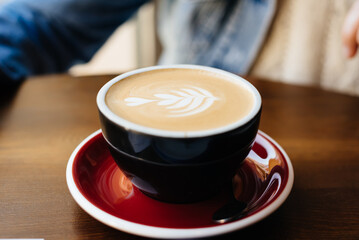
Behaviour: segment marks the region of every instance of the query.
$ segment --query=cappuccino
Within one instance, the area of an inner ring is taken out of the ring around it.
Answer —
[[[198,131],[214,129],[229,125],[239,121],[248,115],[254,108],[255,97],[252,91],[242,84],[236,79],[214,72],[198,69],[172,68],[174,69],[158,69],[135,74],[122,79],[111,86],[108,91],[105,97],[106,104],[113,113],[126,120],[143,126],[162,130],[175,131]]]

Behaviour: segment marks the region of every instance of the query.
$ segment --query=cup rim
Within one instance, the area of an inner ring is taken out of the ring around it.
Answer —
[[[96,100],[99,111],[109,120],[117,125],[121,126],[127,130],[152,136],[175,138],[194,138],[210,136],[228,132],[244,125],[254,118],[260,110],[262,105],[262,101],[261,96],[257,89],[249,82],[243,78],[232,73],[219,69],[200,65],[180,64],[176,64],[174,65],[161,65],[141,68],[127,72],[115,77],[106,83],[98,92]],[[220,127],[207,130],[193,131],[174,131],[152,128],[129,121],[113,113],[106,104],[105,99],[107,92],[112,85],[130,76],[144,72],[155,70],[161,69],[191,69],[207,71],[225,76],[238,81],[239,84],[254,94],[254,105],[250,113],[236,122]]]

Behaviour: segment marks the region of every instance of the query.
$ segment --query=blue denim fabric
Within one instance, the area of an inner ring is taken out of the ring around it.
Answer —
[[[88,61],[91,57],[117,27],[132,16],[135,12],[146,0],[15,0],[0,6],[0,67],[3,72],[15,81],[31,75],[65,71],[72,65],[81,61]]]

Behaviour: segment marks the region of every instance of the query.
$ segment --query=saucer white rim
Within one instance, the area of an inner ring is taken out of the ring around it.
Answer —
[[[82,141],[75,149],[71,155],[67,164],[66,175],[67,184],[70,192],[74,199],[81,208],[90,215],[99,221],[118,230],[132,234],[145,237],[174,239],[197,238],[215,236],[239,230],[255,223],[265,218],[279,208],[289,195],[293,185],[294,177],[294,172],[292,164],[288,156],[284,150],[279,144],[266,134],[259,130],[260,134],[278,148],[285,158],[288,168],[288,181],[282,193],[269,205],[263,209],[246,218],[235,221],[227,224],[216,226],[196,228],[171,228],[155,227],[132,222],[121,219],[103,211],[94,205],[82,195],[75,183],[72,172],[75,158],[80,149],[90,140],[101,132],[101,130],[97,130]]]

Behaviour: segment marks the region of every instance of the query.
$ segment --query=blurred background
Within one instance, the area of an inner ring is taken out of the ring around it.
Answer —
[[[355,0],[303,0],[299,1],[293,0],[277,0],[276,12],[263,44],[260,49],[255,61],[247,75],[257,77],[268,80],[300,85],[308,85],[359,96],[359,54],[350,60],[344,56],[341,38],[341,32],[345,17]],[[159,1],[151,1],[145,5],[128,21],[119,27],[88,63],[73,66],[69,71],[73,76],[114,75],[138,68],[155,65],[159,57],[161,49],[157,36],[156,11]],[[1,3],[7,0],[0,0]]]
[[[95,75],[114,74],[118,74],[137,68],[155,65],[160,51],[158,43],[156,39],[155,8],[155,2],[151,2],[146,4],[133,16],[131,20],[120,26],[94,56],[91,61],[85,64],[81,64],[74,66],[70,69],[70,74],[77,76]]]
[[[299,1],[291,0],[277,0],[278,7],[275,19],[261,51],[249,74],[250,75],[270,80],[302,85],[315,85],[333,91],[354,95],[359,95],[359,56],[349,60],[344,57],[341,40],[341,29],[346,15],[354,0],[322,0],[318,1],[306,0]],[[132,69],[149,66],[156,64],[161,50],[156,32],[156,0],[143,6],[133,18],[118,28],[105,44],[96,54],[89,63],[74,66],[70,69],[70,73],[75,76],[117,74],[125,72]]]

